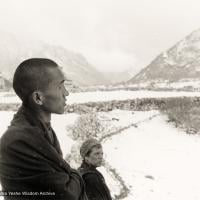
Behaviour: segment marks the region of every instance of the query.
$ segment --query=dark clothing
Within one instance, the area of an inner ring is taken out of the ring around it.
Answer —
[[[105,182],[105,180],[102,174],[93,166],[86,164],[88,163],[83,162],[79,169],[78,169],[82,176],[85,182],[86,188],[86,193],[88,197],[89,200],[112,200],[109,189],[108,188]]]
[[[32,199],[36,200],[40,199],[67,200],[82,200],[86,198],[83,180],[77,171],[73,169],[64,161],[58,140],[52,128],[38,120],[31,110],[22,106],[14,117],[14,118],[7,130],[2,137],[0,141],[0,179],[3,191],[26,192],[35,192],[34,195],[25,196],[24,194],[17,196],[11,196],[5,197],[5,199],[28,200]],[[44,192],[48,192],[46,197]]]

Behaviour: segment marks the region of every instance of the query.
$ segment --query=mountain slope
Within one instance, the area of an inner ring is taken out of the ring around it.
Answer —
[[[93,67],[86,59],[83,55],[67,50],[61,46],[50,45],[40,41],[36,41],[28,39],[21,39],[14,36],[6,33],[0,32],[0,56],[1,54],[0,61],[0,70],[6,78],[11,79],[14,71],[19,64],[25,59],[33,57],[43,57],[52,59],[56,61],[59,65],[63,67],[63,71],[66,73],[68,78],[72,80],[75,84],[80,86],[85,85],[91,85],[102,84],[107,83],[107,81],[102,74]]]
[[[171,48],[165,52],[156,57],[149,65],[138,73],[138,74],[128,81],[128,83],[142,83],[149,82],[147,83],[169,82],[167,83],[174,82],[181,82],[186,81],[190,82],[195,81],[200,81],[200,29],[195,31],[179,42]]]

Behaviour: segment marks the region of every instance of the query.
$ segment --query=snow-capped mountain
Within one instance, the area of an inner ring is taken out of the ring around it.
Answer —
[[[167,51],[162,53],[158,56],[145,68],[141,70],[138,74],[128,81],[128,83],[142,83],[145,85],[160,85],[158,84],[169,85],[178,84],[184,86],[200,87],[200,29],[193,32],[175,45]]]
[[[68,50],[61,46],[50,45],[45,43],[41,41],[37,41],[30,39],[24,39],[20,38],[8,33],[0,32],[0,70],[5,77],[10,80],[12,79],[13,73],[17,66],[24,60],[33,57],[43,57],[52,59],[58,63],[63,69],[69,79],[72,80],[75,85],[82,86],[89,85],[104,84],[108,82],[104,76],[91,65],[84,56],[79,53],[73,52]]]

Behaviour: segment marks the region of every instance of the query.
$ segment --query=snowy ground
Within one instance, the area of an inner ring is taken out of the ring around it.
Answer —
[[[176,82],[169,82],[168,80],[164,81],[162,80],[152,81],[148,81],[137,84],[129,84],[124,87],[126,87],[132,88],[130,87],[137,88],[153,87],[158,89],[158,88],[162,89],[163,88],[167,88],[172,90],[175,89],[184,89],[186,87],[190,87],[194,89],[199,89],[200,87],[200,81],[197,79],[182,79]],[[122,89],[124,86],[125,85],[121,85]]]
[[[101,119],[109,121],[113,126],[120,127],[124,127],[134,123],[138,125],[135,127],[131,127],[117,135],[105,140],[103,145],[105,154],[106,161],[115,168],[126,184],[129,188],[130,192],[125,200],[187,200],[200,200],[200,194],[199,185],[200,175],[199,171],[200,167],[199,155],[200,149],[200,136],[195,136],[187,135],[183,132],[175,128],[173,125],[166,122],[166,117],[161,115],[158,111],[138,112],[115,110],[107,113],[99,113]],[[69,153],[71,146],[75,143],[67,136],[66,127],[68,125],[73,124],[78,115],[76,114],[67,114],[62,116],[53,115],[52,120],[52,124],[58,135],[64,154]],[[0,135],[4,132],[10,121],[14,112],[0,111]],[[105,170],[101,169],[104,174],[113,194],[117,191],[115,182],[106,174]]]
[[[119,172],[131,190],[131,192],[125,200],[133,200],[131,199],[140,200],[184,200],[188,199],[193,200],[200,199],[200,191],[198,185],[199,185],[200,173],[199,174],[200,164],[199,156],[200,148],[200,140],[199,136],[189,136],[173,127],[173,125],[166,123],[166,117],[159,115],[156,117],[144,122],[139,123],[137,128],[132,127],[118,135],[112,137],[112,138],[105,142],[104,147],[106,153],[106,160],[110,162]],[[137,118],[142,112],[136,112],[132,118],[138,119]],[[143,118],[147,118],[147,112],[143,113]]]
[[[190,97],[196,97],[194,96],[200,97],[200,92],[177,92],[169,91],[171,92],[162,91],[164,92],[158,91],[142,91],[144,90],[136,91],[130,91],[120,90],[118,91],[104,91],[90,92],[74,93],[70,93],[70,94],[67,98],[67,104],[81,103],[90,102],[106,101],[117,100],[135,99],[138,98],[157,98],[178,97],[183,97],[181,96]],[[21,102],[19,98],[13,94],[4,92],[0,93],[0,103],[19,103]]]

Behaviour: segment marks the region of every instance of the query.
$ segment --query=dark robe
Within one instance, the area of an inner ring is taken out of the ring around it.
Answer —
[[[21,195],[4,196],[5,199],[27,200],[31,199],[36,200],[40,199],[55,200],[82,200],[86,198],[84,184],[82,179],[78,172],[70,167],[63,158],[59,143],[53,129],[49,128],[37,118],[32,111],[24,106],[22,106],[14,117],[7,131],[5,132],[0,141],[0,179],[3,191],[8,192],[12,191],[21,193]],[[30,195],[32,191],[34,195]],[[28,191],[27,195],[24,193]]]
[[[81,174],[85,182],[86,189],[86,193],[88,197],[89,200],[112,200],[110,192],[105,182],[105,180],[103,176],[94,166],[90,165],[89,165],[85,162],[83,162],[78,170]]]

